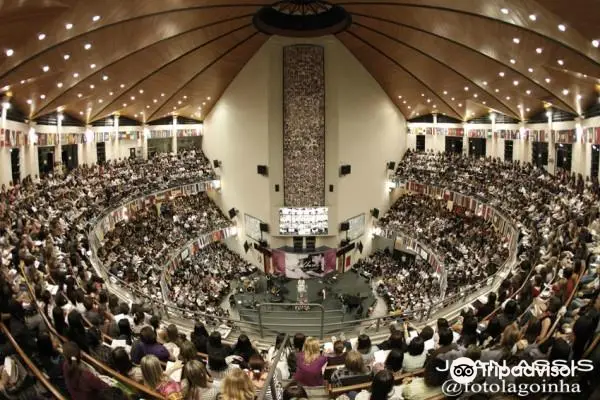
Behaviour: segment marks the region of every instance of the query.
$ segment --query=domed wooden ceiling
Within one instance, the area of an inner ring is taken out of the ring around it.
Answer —
[[[11,101],[33,118],[59,110],[89,122],[117,113],[144,122],[173,113],[201,120],[205,116],[237,73],[268,38],[254,27],[252,17],[265,3],[248,0],[53,0],[5,0],[0,3],[0,87],[12,96]],[[597,100],[600,87],[600,14],[597,0],[507,0],[503,1],[467,0],[332,1],[352,15],[352,25],[335,36],[366,66],[407,118],[436,112],[464,120],[487,113],[492,109],[519,119],[526,119],[549,105],[578,115]]]

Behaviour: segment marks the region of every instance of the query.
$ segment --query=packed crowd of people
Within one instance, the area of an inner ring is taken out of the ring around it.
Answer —
[[[440,259],[444,267],[447,278],[447,287],[445,293],[448,297],[490,276],[507,260],[509,253],[509,243],[496,232],[491,223],[470,213],[456,213],[448,209],[446,201],[419,194],[402,196],[380,220],[380,228],[407,232],[410,236],[428,245]],[[423,308],[441,297],[440,291],[430,293],[428,289],[439,285],[439,274],[427,267],[421,261],[403,268],[394,267],[394,262],[391,258],[385,262],[388,268],[380,276],[388,277],[382,282],[392,294],[385,297],[393,297],[393,309],[409,310]],[[368,268],[369,259],[366,264],[363,268]],[[378,263],[384,262],[380,256]],[[435,298],[430,298],[433,293]]]
[[[200,236],[229,226],[231,223],[211,200],[206,193],[202,192],[192,196],[180,197],[157,206],[151,206],[120,222],[112,231],[108,232],[97,252],[102,264],[115,276],[131,285],[145,295],[162,302],[162,294],[159,279],[169,256],[188,242]]]
[[[232,282],[256,272],[257,268],[243,259],[236,253],[228,249],[226,245],[217,242],[204,247],[195,255],[185,260],[180,267],[170,272],[168,278],[170,300],[180,308],[192,313],[196,311],[220,317],[230,317],[226,307],[221,307],[222,300],[230,291]]]

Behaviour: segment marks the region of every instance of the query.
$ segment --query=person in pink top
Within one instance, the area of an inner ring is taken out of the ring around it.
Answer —
[[[327,358],[321,354],[319,340],[315,338],[310,337],[306,339],[303,347],[303,351],[296,354],[296,371],[294,375],[294,379],[301,384],[305,386],[319,386],[323,385],[323,369],[327,362]]]

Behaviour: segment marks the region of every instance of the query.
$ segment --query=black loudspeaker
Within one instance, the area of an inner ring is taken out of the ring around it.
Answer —
[[[351,166],[349,165],[342,165],[340,168],[340,176],[343,176],[351,174]]]
[[[371,214],[375,219],[379,218],[379,210],[376,208],[375,208],[371,210]]]
[[[260,242],[258,243],[260,247],[264,248],[268,248],[268,242],[265,240],[260,240],[262,241],[258,241]]]
[[[348,245],[351,242],[347,239],[343,239],[340,243],[340,248],[342,248]]]
[[[257,168],[257,173],[264,176],[268,176],[268,169],[266,165],[258,165]]]
[[[341,232],[348,231],[349,229],[349,222],[342,222],[340,225],[340,230]]]
[[[329,187],[329,191],[332,192],[334,191],[334,185],[331,185],[330,183]]]
[[[394,170],[395,168],[396,163],[392,161],[388,162],[387,166],[388,170]]]
[[[237,214],[237,210],[235,208],[231,208],[228,212],[230,219],[233,219]]]
[[[243,247],[245,251],[246,254],[249,251],[250,247],[249,243],[247,242],[249,241],[245,241],[243,245]]]
[[[303,248],[303,237],[294,237],[293,239],[293,243],[294,251],[296,251],[301,252]]]
[[[275,186],[275,192],[279,192],[280,190],[280,186],[281,185],[277,184]]]
[[[306,239],[306,246],[307,250],[312,251],[314,251],[316,246],[316,237],[312,236],[307,236]]]
[[[363,250],[363,246],[362,242],[360,242],[357,244],[357,248],[360,254],[361,252],[361,255]]]
[[[264,232],[268,233],[269,231],[269,225],[266,223],[260,223],[259,228],[260,226],[260,231],[263,232]]]
[[[219,168],[221,165],[221,161],[215,159],[214,161],[213,159],[213,164],[214,168]]]

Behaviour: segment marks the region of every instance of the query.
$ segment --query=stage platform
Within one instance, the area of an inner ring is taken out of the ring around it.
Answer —
[[[300,310],[297,304],[298,295],[297,290],[297,279],[274,278],[268,287],[279,287],[280,296],[272,296],[272,290],[267,290],[267,281],[264,275],[255,280],[257,289],[255,293],[249,293],[245,291],[241,294],[239,289],[232,294],[230,304],[238,311],[241,318],[247,321],[259,322],[259,305],[264,304],[260,307],[263,326],[274,332],[282,332],[295,333],[306,325],[320,325],[322,317],[325,324],[329,324],[326,334],[340,330],[340,324],[344,321],[350,321],[365,318],[369,310],[376,302],[369,280],[353,271],[324,279],[316,278],[306,280],[307,294],[308,303],[321,305],[326,312],[322,312],[320,307],[314,307],[309,310]],[[318,335],[318,332],[307,332],[307,334]],[[321,293],[325,288],[325,300]],[[342,302],[341,296],[345,296],[346,300]]]

